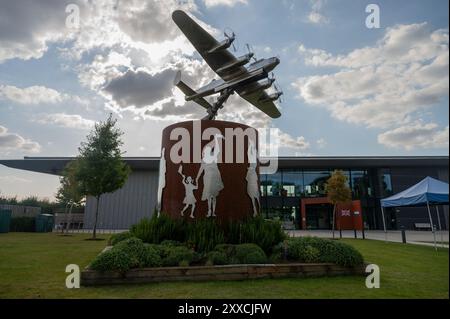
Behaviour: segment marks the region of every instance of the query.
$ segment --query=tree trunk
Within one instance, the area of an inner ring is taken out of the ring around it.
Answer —
[[[332,224],[332,238],[335,239],[335,218],[336,204],[334,204],[333,209]]]
[[[67,229],[67,224],[68,214],[67,216],[68,210],[68,203],[66,203],[65,208],[64,215],[66,222],[66,227]],[[61,234],[64,235],[64,227],[61,227]]]
[[[73,201],[70,206],[69,211],[68,217],[69,221],[67,224],[66,230],[66,234],[68,235],[70,226],[72,219],[72,215]]]
[[[98,216],[100,200],[101,195],[100,195],[96,197],[97,201],[95,217],[94,222],[93,235],[92,239],[96,239],[96,232]]]

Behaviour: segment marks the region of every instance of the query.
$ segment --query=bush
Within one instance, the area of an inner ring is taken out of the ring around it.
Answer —
[[[127,253],[131,257],[133,262],[131,267],[134,268],[143,267],[145,263],[146,257],[147,252],[144,243],[139,239],[134,237],[120,242],[111,249],[115,250],[119,250]]]
[[[207,264],[214,265],[225,265],[229,263],[229,260],[227,256],[224,252],[218,251],[212,251],[207,254]]]
[[[240,264],[261,264],[266,263],[267,257],[263,250],[259,246],[255,244],[249,243],[244,244],[235,245],[235,254],[232,260]]]
[[[266,220],[261,217],[255,217],[242,222],[232,222],[227,225],[227,242],[233,244],[254,243],[263,249],[266,254],[271,254],[274,246],[286,239],[286,235],[281,226],[279,221]]]
[[[362,255],[354,248],[350,245],[335,241],[325,239],[310,237],[302,237],[300,238],[294,238],[286,240],[285,244],[286,246],[286,256],[288,260],[309,263],[319,262],[320,263],[333,263],[344,266],[354,266],[362,264],[364,261]]]
[[[111,245],[113,246],[120,242],[130,238],[134,236],[129,232],[123,232],[121,233],[114,234],[110,237],[109,241],[109,245]]]
[[[217,244],[225,243],[225,238],[223,230],[220,227],[214,220],[203,220],[205,219],[192,222],[187,224],[186,229],[187,230],[186,237],[186,242],[191,246],[198,252],[207,252],[212,251]]]
[[[151,219],[145,218],[138,223],[131,227],[130,232],[133,236],[138,238],[142,240],[143,242],[148,243],[158,244],[165,240],[185,241],[185,231],[182,220],[177,220],[173,219],[166,215],[162,214],[158,217],[156,212]]]
[[[260,217],[254,218],[250,218],[244,221],[234,221],[227,223],[221,224],[214,220],[202,219],[188,222],[181,219],[173,219],[162,213],[159,218],[155,213],[151,219],[143,219],[139,223],[132,226],[130,232],[132,236],[139,238],[146,243],[159,244],[166,240],[186,243],[190,247],[196,251],[202,253],[206,253],[213,250],[217,244],[228,243],[233,244],[254,243],[261,247],[267,254],[271,254],[273,247],[287,238],[279,221],[273,221],[265,220]]]
[[[188,266],[193,260],[194,258],[194,251],[187,248],[188,247],[180,246],[167,246],[164,252],[164,256],[162,259],[162,265],[165,266],[180,266],[181,264],[186,265],[186,262]]]
[[[148,244],[144,244],[145,249],[143,257],[142,262],[143,267],[158,267],[162,265],[162,260],[160,254],[160,250],[152,245]]]
[[[122,250],[113,249],[102,253],[96,257],[93,261],[90,266],[91,269],[103,272],[106,271],[118,271],[123,273],[127,271],[132,268],[134,261],[132,257],[129,254]]]
[[[15,218],[11,218],[10,225],[10,231],[13,232],[35,232],[35,217],[13,217]]]

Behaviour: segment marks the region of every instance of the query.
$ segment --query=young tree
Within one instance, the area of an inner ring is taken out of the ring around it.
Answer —
[[[335,220],[336,210],[337,204],[342,203],[349,202],[352,198],[352,193],[350,189],[347,184],[347,178],[341,170],[335,170],[327,181],[325,187],[328,197],[330,201],[333,205],[333,216],[332,227],[333,239],[336,237],[334,232],[335,228]]]
[[[122,153],[119,147],[123,145],[121,138],[123,132],[115,126],[117,121],[112,119],[111,113],[107,120],[96,124],[93,130],[87,137],[87,142],[83,142],[79,148],[78,167],[76,171],[76,178],[80,183],[82,194],[95,197],[97,202],[94,223],[93,235],[92,239],[96,239],[96,233],[100,199],[103,194],[113,192],[122,187],[125,183],[130,172],[128,165],[121,160]]]
[[[57,192],[56,197],[57,201],[65,206],[65,213],[68,220],[66,227],[66,233],[68,233],[70,223],[71,219],[72,209],[74,205],[77,206],[81,205],[84,199],[84,195],[82,193],[80,182],[76,179],[76,175],[79,162],[76,160],[67,164],[63,171],[62,175],[60,178],[60,186]]]

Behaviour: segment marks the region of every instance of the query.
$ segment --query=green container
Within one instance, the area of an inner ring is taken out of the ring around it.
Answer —
[[[1,210],[0,211],[0,233],[8,233],[10,228],[10,224],[12,211],[11,210],[7,210],[3,209]]]
[[[41,214],[37,216],[36,217],[36,232],[52,232],[54,225],[54,216],[50,214]]]

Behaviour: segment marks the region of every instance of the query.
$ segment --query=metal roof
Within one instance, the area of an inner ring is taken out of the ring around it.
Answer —
[[[383,156],[345,156],[341,157],[278,157],[278,167],[291,169],[300,168],[310,169],[331,168],[376,168],[405,167],[448,167],[449,156]],[[0,160],[0,164],[4,165],[8,167],[36,172],[59,175],[63,168],[75,157],[24,157],[24,159],[12,159]],[[135,171],[142,171],[157,170],[159,167],[159,158],[155,157],[124,157],[124,161]],[[262,162],[268,158],[261,158]]]

